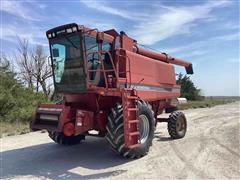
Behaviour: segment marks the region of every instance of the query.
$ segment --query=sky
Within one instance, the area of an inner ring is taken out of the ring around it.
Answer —
[[[139,44],[155,49],[161,52],[165,52],[173,56],[184,59],[193,63],[194,73],[191,78],[198,88],[202,89],[202,94],[206,96],[239,96],[240,92],[239,77],[240,79],[239,68],[240,70],[239,43],[239,16],[240,2],[236,0],[197,0],[193,1],[187,0],[169,0],[145,1],[141,0],[125,1],[115,1],[105,0],[101,1],[63,0],[54,1],[40,0],[21,0],[17,1],[5,0],[0,0],[1,24],[0,30],[1,48],[1,53],[11,57],[15,53],[17,45],[17,37],[28,39],[31,46],[38,44],[43,45],[49,55],[48,42],[45,33],[48,29],[61,25],[74,22],[93,28],[97,28],[102,31],[114,28],[118,31],[124,31],[131,37],[137,40]],[[185,72],[183,68],[176,67],[176,73]]]

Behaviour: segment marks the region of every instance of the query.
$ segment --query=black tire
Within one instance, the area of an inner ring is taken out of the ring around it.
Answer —
[[[84,138],[85,140],[85,136],[83,135],[70,136],[66,136],[62,133],[58,132],[47,132],[49,133],[49,137],[55,142],[62,145],[72,145],[79,144]]]
[[[185,115],[181,112],[174,112],[169,116],[168,123],[168,128],[169,136],[170,134],[171,138],[176,139],[183,138],[185,136],[187,129],[187,121]]]
[[[152,141],[154,136],[155,126],[155,120],[153,112],[145,101],[140,100],[139,102],[138,100],[139,116],[144,114],[146,118],[147,116],[147,121],[149,124],[149,131],[148,135],[146,139],[139,147],[131,149],[125,147],[124,140],[124,134],[123,113],[123,109],[122,105],[118,104],[113,108],[112,107],[111,112],[108,117],[108,122],[106,127],[107,131],[106,138],[110,145],[113,150],[119,154],[124,157],[131,158],[139,158],[147,154],[151,145],[152,145]]]

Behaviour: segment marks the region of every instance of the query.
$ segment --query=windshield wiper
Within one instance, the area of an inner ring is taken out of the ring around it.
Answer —
[[[74,48],[79,49],[67,36],[63,35],[64,38],[69,41]]]

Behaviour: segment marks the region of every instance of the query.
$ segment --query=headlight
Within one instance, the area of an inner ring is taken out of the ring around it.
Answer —
[[[69,29],[66,29],[67,34],[68,33],[72,33],[72,29],[71,28],[67,28]]]
[[[72,31],[74,32],[77,31],[77,27],[73,26],[75,27],[72,27]]]

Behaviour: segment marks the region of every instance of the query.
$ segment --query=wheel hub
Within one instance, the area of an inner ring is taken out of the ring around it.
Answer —
[[[149,121],[146,115],[143,114],[139,116],[140,128],[139,127],[140,133],[140,142],[141,144],[145,143],[148,138],[150,129]]]
[[[177,120],[177,125],[176,130],[179,132],[183,131],[185,128],[185,123],[183,117],[179,117]]]

